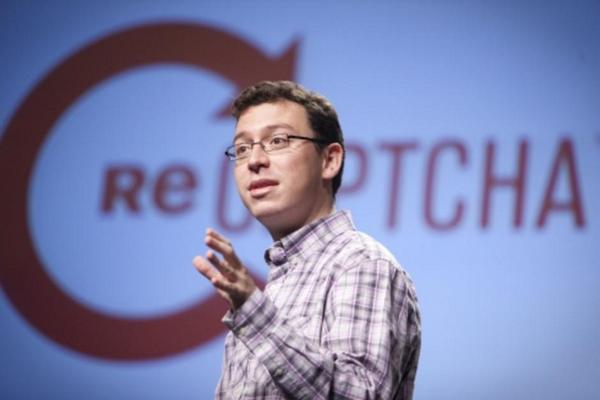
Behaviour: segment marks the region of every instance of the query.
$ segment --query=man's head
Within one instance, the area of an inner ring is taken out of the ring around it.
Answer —
[[[235,100],[232,109],[232,114],[238,122],[241,114],[250,107],[265,103],[272,103],[282,100],[292,101],[302,106],[305,110],[311,127],[317,138],[321,139],[326,143],[339,143],[344,150],[343,133],[334,107],[326,98],[319,94],[308,90],[295,82],[287,81],[264,81],[243,90]],[[336,176],[332,181],[332,193],[334,197],[341,185],[344,165],[345,151],[344,151],[341,168]],[[316,144],[319,148],[323,148],[324,144]]]
[[[234,175],[241,198],[247,208],[270,232],[274,238],[279,238],[329,213],[333,209],[334,195],[340,184],[344,153],[340,126],[334,108],[321,96],[309,92],[292,82],[263,82],[242,92],[234,104],[233,113],[237,120],[233,144],[226,153],[235,161]]]

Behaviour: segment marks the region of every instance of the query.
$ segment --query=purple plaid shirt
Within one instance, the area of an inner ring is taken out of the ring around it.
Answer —
[[[349,212],[339,211],[304,227],[276,242],[264,254],[270,269],[265,291],[256,290],[238,310],[226,314],[222,321],[231,329],[226,337],[222,374],[215,393],[218,399],[411,399],[420,349],[420,320],[416,295],[411,279],[394,258],[380,243],[354,228]]]

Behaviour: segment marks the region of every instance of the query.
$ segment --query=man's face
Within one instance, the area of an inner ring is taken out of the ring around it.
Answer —
[[[323,216],[324,209],[330,206],[329,195],[322,178],[323,168],[322,156],[313,143],[304,140],[292,139],[288,148],[274,153],[266,153],[259,144],[254,145],[248,158],[236,162],[234,173],[238,190],[243,202],[250,212],[264,224],[274,237],[290,233],[316,218]],[[315,137],[309,123],[305,109],[297,103],[285,100],[272,103],[265,103],[248,108],[239,118],[236,129],[234,142],[256,142],[277,134],[297,135]]]

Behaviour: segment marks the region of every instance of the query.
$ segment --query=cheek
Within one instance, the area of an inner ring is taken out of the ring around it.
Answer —
[[[290,189],[294,191],[299,193],[312,192],[320,183],[321,179],[319,174],[315,170],[308,168],[297,167],[290,169],[290,179],[288,179],[288,184],[290,185]]]
[[[243,196],[244,191],[243,188],[247,185],[244,178],[243,173],[239,172],[236,170],[233,175],[234,181],[239,194]]]
[[[244,172],[242,168],[242,166],[235,166],[233,170],[233,177],[235,181],[238,186],[241,184],[244,179]]]

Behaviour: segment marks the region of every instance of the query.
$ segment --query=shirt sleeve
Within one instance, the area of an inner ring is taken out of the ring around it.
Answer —
[[[420,343],[420,332],[416,302],[409,278],[402,271],[385,259],[379,259],[361,263],[345,271],[334,279],[327,298],[325,324],[327,328],[320,344],[305,338],[260,290],[256,290],[240,309],[225,316],[224,322],[238,339],[242,341],[268,371],[276,384],[289,399],[369,399],[410,398],[410,393],[401,394],[403,378],[413,380],[415,375],[403,377],[402,372],[417,356]]]

